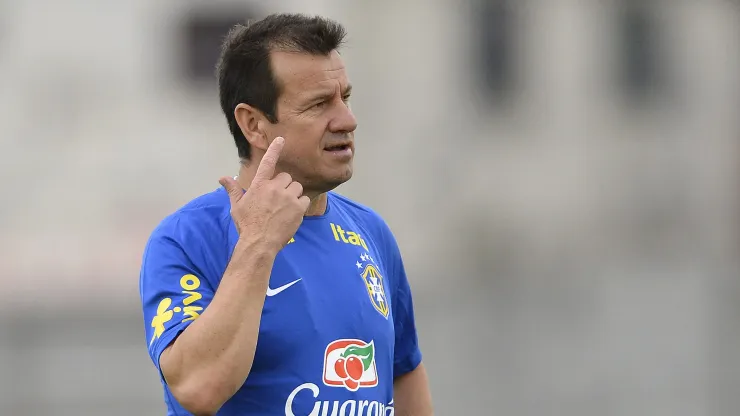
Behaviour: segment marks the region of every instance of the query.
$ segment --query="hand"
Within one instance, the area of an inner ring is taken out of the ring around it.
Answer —
[[[239,184],[231,177],[222,177],[219,182],[228,192],[231,204],[231,215],[241,238],[258,239],[279,250],[292,238],[300,225],[309,206],[310,200],[307,196],[302,196],[303,188],[301,184],[292,180],[291,176],[284,172],[274,176],[275,168],[284,144],[283,137],[277,137],[268,148],[259,165],[255,175],[246,193]]]

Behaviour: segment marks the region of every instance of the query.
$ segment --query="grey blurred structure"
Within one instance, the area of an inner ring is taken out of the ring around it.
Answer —
[[[0,416],[164,415],[158,376],[147,355],[137,290],[140,257],[147,235],[162,218],[189,199],[217,187],[217,177],[237,171],[237,154],[219,109],[211,72],[214,46],[228,24],[277,10],[325,14],[345,22],[350,34],[344,54],[356,92],[353,105],[358,118],[356,176],[339,191],[376,208],[388,221],[402,246],[415,295],[418,326],[438,415],[641,415],[660,416],[735,415],[740,407],[739,251],[740,211],[740,4],[729,0],[548,0],[412,0],[389,2],[325,0],[235,1],[162,1],[11,0],[0,3],[0,182],[4,193],[0,211]]]

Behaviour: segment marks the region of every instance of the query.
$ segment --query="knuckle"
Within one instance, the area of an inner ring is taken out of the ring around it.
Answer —
[[[279,193],[279,188],[276,184],[272,183],[270,185],[265,188],[266,193],[271,196],[273,196]]]

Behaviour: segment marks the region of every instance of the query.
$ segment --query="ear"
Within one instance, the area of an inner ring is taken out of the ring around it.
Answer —
[[[241,103],[236,106],[234,113],[235,119],[241,130],[251,147],[266,151],[269,145],[266,132],[264,128],[268,120],[261,111],[247,104]]]

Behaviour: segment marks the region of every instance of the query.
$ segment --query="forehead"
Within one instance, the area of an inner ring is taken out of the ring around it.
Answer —
[[[307,96],[320,92],[335,92],[338,88],[345,89],[349,83],[343,60],[337,51],[332,51],[328,56],[316,55],[294,52],[276,51],[271,53],[271,65],[278,82],[282,88],[284,96],[292,96],[296,98]]]

